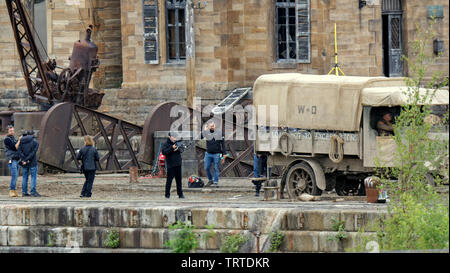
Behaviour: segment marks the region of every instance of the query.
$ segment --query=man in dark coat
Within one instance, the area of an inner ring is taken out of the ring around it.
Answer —
[[[177,136],[173,133],[169,133],[168,139],[164,144],[162,148],[162,154],[166,156],[165,161],[167,173],[167,177],[165,189],[165,197],[170,199],[170,191],[173,178],[175,178],[176,182],[177,193],[180,199],[184,197],[182,190],[182,168],[181,170],[182,161],[180,147],[178,147],[176,143],[177,141]]]
[[[10,190],[10,194],[9,192],[10,197],[18,197],[16,190],[16,184],[19,173],[19,165],[18,163],[20,159],[18,149],[20,142],[20,137],[18,141],[17,141],[14,136],[15,131],[13,126],[10,125],[6,128],[8,129],[8,133],[4,141],[6,159],[8,162],[8,167],[11,173]]]
[[[31,190],[30,192],[32,197],[40,197],[41,195],[36,191],[37,177],[37,161],[36,154],[38,150],[39,145],[37,141],[34,136],[34,131],[30,131],[22,137],[18,149],[20,158],[20,162],[22,166],[23,170],[22,193],[22,197],[29,196],[28,191],[28,177],[31,173]]]

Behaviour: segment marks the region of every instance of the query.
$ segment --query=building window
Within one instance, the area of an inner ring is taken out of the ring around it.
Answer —
[[[32,29],[34,29],[35,42],[37,47],[39,51],[40,56],[45,60],[47,55],[47,15],[46,0],[28,0],[25,2],[32,25]]]
[[[166,0],[166,23],[167,45],[167,58],[168,62],[184,61],[186,58],[185,28],[185,11],[186,5],[185,0]]]
[[[310,5],[309,0],[276,0],[275,5],[275,24],[276,54],[277,62],[289,62],[310,63]]]
[[[158,0],[143,0],[143,16],[144,38],[143,44],[144,46],[144,64],[159,64],[159,51],[158,28]]]

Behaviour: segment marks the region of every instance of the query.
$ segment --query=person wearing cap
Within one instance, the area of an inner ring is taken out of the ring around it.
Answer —
[[[166,156],[165,161],[167,172],[167,178],[165,188],[165,197],[170,199],[170,191],[173,179],[174,177],[176,181],[177,194],[178,194],[179,198],[184,198],[182,187],[182,162],[180,146],[179,148],[176,143],[178,139],[177,133],[169,133],[167,140],[164,144],[162,148],[162,154]]]
[[[394,135],[394,130],[392,120],[393,120],[392,115],[390,112],[384,112],[382,116],[381,120],[378,121],[377,125],[377,129],[379,136],[389,136]]]
[[[40,197],[41,195],[36,191],[37,177],[37,161],[36,154],[38,150],[39,145],[37,141],[34,136],[34,131],[32,130],[26,133],[22,138],[18,147],[18,149],[20,160],[20,164],[23,169],[22,192],[22,197],[31,196],[28,193],[28,181],[29,173],[31,176],[31,190],[30,192],[32,197]]]
[[[17,141],[14,136],[15,132],[13,125],[9,125],[7,128],[8,132],[6,137],[4,140],[5,151],[6,159],[8,163],[8,167],[11,173],[10,189],[9,196],[12,197],[18,197],[16,189],[16,183],[18,178],[19,172],[19,158],[20,160],[18,149],[20,143],[21,137]]]

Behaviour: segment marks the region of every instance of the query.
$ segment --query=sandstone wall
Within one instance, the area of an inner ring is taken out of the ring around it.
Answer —
[[[346,75],[365,76],[383,76],[382,24],[381,0],[371,0],[360,10],[357,1],[339,0],[311,0],[311,63],[295,64],[277,63],[275,55],[274,10],[275,0],[207,0],[206,8],[195,11],[195,78],[197,93],[205,103],[218,102],[225,96],[227,91],[236,87],[251,86],[258,76],[268,73],[298,72],[316,74],[327,74],[334,64],[334,24],[337,24],[339,65]],[[47,18],[48,30],[48,49],[50,57],[56,58],[59,66],[66,66],[75,40],[84,38],[84,29],[90,24],[94,25],[94,42],[98,45],[101,68],[94,74],[93,83],[95,87],[105,89],[105,98],[100,110],[142,124],[146,116],[153,106],[163,101],[174,101],[182,104],[186,103],[186,68],[184,64],[168,63],[166,54],[165,0],[158,0],[159,44],[159,64],[144,64],[142,0],[48,0]],[[18,107],[32,107],[26,100],[26,93],[5,2],[0,2],[0,111],[12,102],[17,102]],[[449,48],[448,37],[449,25],[448,2],[443,0],[420,1],[416,0],[404,0],[403,5],[403,37],[404,53],[408,55],[410,42],[416,38],[415,26],[417,22],[424,28],[428,21],[426,14],[429,5],[443,5],[444,17],[433,26],[438,36],[444,42],[445,53],[427,70],[427,77],[438,70],[448,77]],[[405,75],[411,74],[410,68],[405,64]]]
[[[120,12],[120,0],[47,0],[47,52],[50,58],[55,58],[58,66],[65,67],[69,66],[69,57],[72,52],[74,41],[85,38],[85,30],[90,24],[94,25],[94,34],[92,39],[99,49],[98,55],[100,59],[101,66],[94,76],[92,83],[95,88],[105,88],[120,87],[122,80],[122,58]],[[0,1],[0,8],[0,111],[6,109],[11,103],[14,108],[21,110],[31,110],[38,108],[28,101],[28,97],[19,58],[5,1]]]
[[[444,17],[441,19],[436,19],[431,29],[436,34],[434,38],[438,38],[444,42],[444,53],[432,63],[430,63],[425,75],[425,79],[430,79],[434,73],[442,72],[443,76],[449,77],[449,2],[442,0],[430,0],[428,1],[412,0],[407,1],[402,1],[406,3],[403,8],[403,14],[404,18],[403,23],[404,30],[403,34],[405,43],[404,50],[406,55],[411,58],[414,59],[412,55],[411,43],[418,37],[417,28],[418,27],[423,31],[428,28],[432,20],[428,19],[427,16],[428,6],[435,5],[443,5]],[[433,51],[433,41],[431,41],[427,44],[426,53],[431,55]],[[412,73],[411,68],[405,65],[405,74],[409,75]]]

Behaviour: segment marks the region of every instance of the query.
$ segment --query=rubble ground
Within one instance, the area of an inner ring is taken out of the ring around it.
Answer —
[[[139,177],[137,182],[130,184],[130,179],[128,174],[102,174],[96,176],[93,187],[91,200],[133,200],[150,201],[157,200],[171,202],[179,200],[176,191],[175,179],[172,184],[171,197],[168,201],[164,196],[165,178],[153,178]],[[261,190],[260,196],[256,198],[254,186],[249,178],[221,178],[219,182],[219,188],[187,188],[188,179],[183,177],[183,190],[186,198],[185,201],[226,201],[230,202],[237,201],[264,201],[264,194]],[[25,197],[21,197],[22,177],[18,178],[16,189],[19,195],[16,199],[49,200],[80,200],[79,196],[84,182],[84,175],[75,173],[65,174],[38,176],[37,186],[37,190],[42,196],[41,198]],[[356,201],[365,202],[365,196],[347,197],[343,198],[331,192],[324,192],[321,197],[321,201]],[[10,177],[6,176],[0,176],[0,200],[13,199],[9,197],[9,187]],[[273,202],[292,202],[291,200],[285,199]]]

